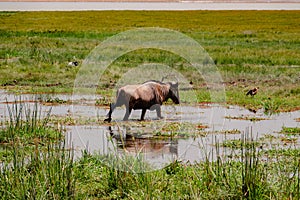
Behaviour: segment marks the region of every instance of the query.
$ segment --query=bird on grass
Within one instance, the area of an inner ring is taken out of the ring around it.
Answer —
[[[257,94],[259,87],[256,87],[250,90],[246,93],[246,96],[251,95],[252,97]]]
[[[69,62],[68,65],[70,67],[75,67],[79,65],[80,64],[76,61],[71,61],[73,62]]]

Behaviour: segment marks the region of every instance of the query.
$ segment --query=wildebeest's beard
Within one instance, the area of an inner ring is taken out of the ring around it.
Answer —
[[[169,98],[171,98],[171,99],[175,104],[179,104],[180,103],[179,98],[178,85],[177,87],[175,86],[176,87],[171,87],[169,91]]]

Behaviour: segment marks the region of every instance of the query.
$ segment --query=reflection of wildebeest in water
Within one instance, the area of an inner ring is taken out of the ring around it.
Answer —
[[[169,155],[178,156],[178,140],[166,139],[162,140],[146,139],[136,138],[132,139],[132,138],[124,141],[119,145],[117,146],[122,149],[132,153],[145,153],[160,154],[164,154],[165,156]]]
[[[167,156],[167,155],[178,156],[178,140],[174,140],[171,138],[162,139],[146,138],[139,138],[139,136],[135,137],[134,135],[130,134],[126,134],[126,132],[113,130],[111,126],[109,126],[108,129],[110,134],[112,138],[116,139],[117,145],[120,149],[127,151],[125,152],[136,153],[149,153],[156,154],[161,153]]]
[[[141,119],[139,120],[143,120],[147,109],[152,110],[156,110],[158,118],[162,118],[161,113],[161,107],[162,103],[166,101],[170,98],[175,104],[179,104],[179,100],[178,83],[168,82],[169,83],[164,83],[157,81],[147,81],[140,85],[127,85],[118,89],[116,97],[116,103],[110,105],[110,109],[108,114],[108,118],[104,120],[110,122],[112,113],[115,108],[124,105],[126,106],[126,112],[124,116],[123,120],[128,120],[130,114],[132,110],[142,109]]]

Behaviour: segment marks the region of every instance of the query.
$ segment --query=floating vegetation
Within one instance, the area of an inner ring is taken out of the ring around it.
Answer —
[[[300,135],[300,127],[282,127],[282,130],[280,132],[281,134],[294,135]]]
[[[161,129],[156,132],[155,131],[155,136],[171,136],[188,137],[198,135],[204,135],[208,134],[203,130],[209,127],[208,126],[201,124],[197,124],[186,122],[172,122],[170,123],[165,123]]]
[[[249,148],[253,146],[256,147],[258,147],[262,144],[257,141],[248,141],[246,142],[241,140],[241,139],[238,139],[234,140],[227,140],[219,145],[223,146],[221,147],[226,147],[236,149],[240,149],[244,147],[247,148]]]
[[[46,99],[45,103],[46,101],[46,103],[59,104],[63,104],[68,102],[65,100],[60,99],[57,97],[54,98],[50,98]]]
[[[44,104],[47,105],[51,105],[66,104],[71,104],[71,101],[69,100],[65,100],[61,99],[58,97],[53,97],[49,95],[45,95],[47,96],[43,96],[39,97],[39,101]]]
[[[105,97],[106,96],[102,97],[96,100],[95,106],[109,106],[111,102],[111,98]]]
[[[227,130],[215,131],[212,133],[219,134],[241,134],[241,131],[237,129],[233,129],[231,130]]]
[[[282,157],[284,156],[285,157],[300,157],[300,149],[296,148],[282,149],[281,147],[280,149],[276,149],[264,150],[262,153],[266,155],[268,155],[268,157],[280,157],[278,156]]]
[[[65,125],[66,126],[83,125],[99,125],[99,123],[104,124],[103,120],[99,120],[98,118],[94,117],[95,118],[89,117],[78,117],[70,115],[67,116],[51,115],[50,119],[49,117],[49,122],[53,124]]]
[[[225,116],[226,119],[240,120],[244,120],[255,121],[268,120],[268,118],[263,118],[259,117],[249,116],[242,115],[237,117],[235,116]]]
[[[153,137],[158,138],[164,138],[168,137],[173,138],[187,138],[191,136],[191,134],[182,132],[168,132],[158,131],[154,133],[153,136]]]
[[[287,135],[289,136],[280,137],[280,138],[284,145],[286,145],[290,143],[296,143],[298,139],[298,138],[291,135]]]

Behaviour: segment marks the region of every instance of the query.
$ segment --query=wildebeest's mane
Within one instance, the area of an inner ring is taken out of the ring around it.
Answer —
[[[157,80],[149,80],[144,82],[141,84],[150,83],[148,82],[153,82],[161,84],[166,84],[162,82]]]
[[[165,83],[161,81],[155,80],[149,80],[144,82],[141,84],[151,83],[152,82],[157,83],[163,85],[169,85],[167,84],[172,85],[175,83],[173,82],[167,82]]]

